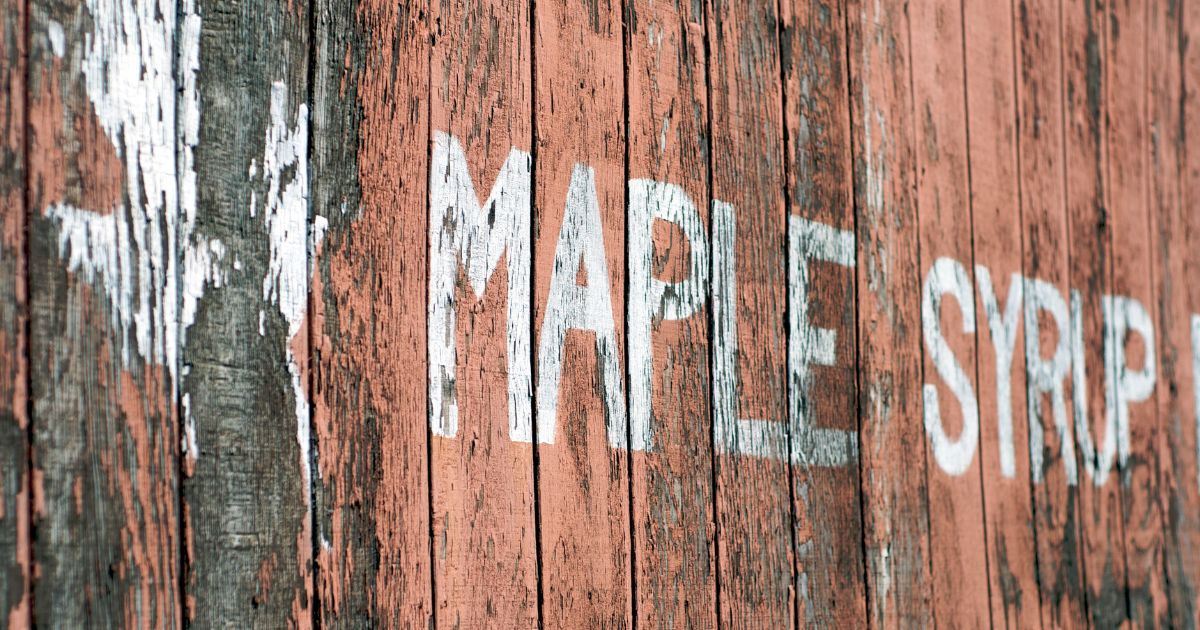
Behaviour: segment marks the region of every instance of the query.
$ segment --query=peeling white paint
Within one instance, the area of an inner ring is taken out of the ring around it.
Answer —
[[[1078,478],[1073,436],[1066,409],[1065,381],[1072,367],[1070,318],[1067,303],[1055,285],[1037,278],[1026,278],[1024,282],[1024,313],[1027,384],[1027,406],[1029,421],[1029,440],[1031,473],[1034,483],[1040,483],[1044,477],[1043,451],[1044,447],[1045,413],[1042,407],[1044,394],[1049,393],[1051,397],[1051,412],[1060,445],[1060,456],[1064,466],[1068,485],[1075,486]],[[1051,314],[1056,330],[1057,344],[1049,359],[1044,358],[1040,343],[1040,317],[1042,312]]]
[[[51,49],[55,57],[62,58],[65,54],[66,43],[64,30],[62,24],[54,20],[50,20],[47,29],[47,34]]]
[[[704,305],[708,283],[708,243],[703,223],[693,201],[680,186],[645,179],[633,179],[628,182],[629,199],[627,239],[628,262],[627,346],[630,387],[629,413],[633,450],[647,451],[653,449],[652,404],[653,380],[652,376],[653,360],[652,321],[680,321],[695,314]],[[666,282],[653,277],[653,225],[655,220],[666,221],[679,227],[687,241],[689,257],[688,275],[678,282]]]
[[[538,358],[537,409],[538,442],[552,444],[555,436],[563,348],[568,331],[573,329],[595,332],[596,359],[600,364],[600,388],[603,393],[608,439],[612,448],[627,448],[627,426],[623,378],[611,299],[611,290],[593,168],[577,163],[570,180],[563,220],[556,247],[545,317],[540,334]],[[587,286],[576,284],[581,262],[587,274]]]
[[[1097,487],[1106,482],[1117,454],[1117,431],[1115,414],[1106,411],[1103,441],[1098,451],[1089,424],[1086,360],[1083,332],[1082,298],[1078,290],[1072,289],[1070,294],[1071,324],[1071,342],[1073,377],[1073,400],[1076,438],[1079,444],[1084,469]],[[1113,382],[1110,378],[1106,378],[1105,396],[1106,410],[1115,410]],[[1105,367],[1111,364],[1111,343],[1105,338]],[[1110,334],[1108,323],[1112,317],[1106,312],[1104,333],[1106,337]],[[1107,300],[1103,306],[1109,308]]]
[[[858,435],[856,430],[842,430],[818,426],[811,410],[812,365],[836,366],[836,331],[812,325],[808,317],[810,276],[808,260],[820,260],[852,269],[856,266],[855,236],[853,232],[839,229],[791,214],[788,222],[789,264],[788,269],[789,319],[788,338],[788,388],[791,458],[792,463],[828,467],[837,467],[855,464],[858,459]]]
[[[1016,273],[1010,274],[1009,289],[1004,309],[1000,310],[989,270],[984,265],[976,265],[976,274],[981,298],[994,351],[996,378],[997,410],[997,429],[1001,475],[1006,478],[1016,478],[1015,452],[1013,438],[1011,367],[1015,351],[1015,344],[1020,317],[1023,283],[1020,275]]]
[[[979,430],[978,405],[972,379],[955,356],[941,329],[941,303],[943,295],[952,295],[959,304],[962,320],[962,333],[973,337],[975,332],[975,304],[973,286],[968,272],[960,262],[948,257],[938,257],[926,275],[922,295],[922,324],[925,347],[936,371],[959,402],[962,418],[962,431],[956,440],[946,434],[941,415],[937,387],[928,382],[923,385],[924,425],[929,437],[935,461],[943,471],[952,476],[957,476],[966,472],[972,464],[978,441]]]
[[[1123,472],[1128,475],[1127,465],[1130,454],[1130,404],[1147,401],[1153,393],[1156,380],[1156,344],[1152,319],[1142,303],[1131,297],[1117,295],[1107,296],[1102,297],[1105,320],[1106,391],[1111,389],[1113,393],[1109,400],[1112,405],[1105,414],[1116,418],[1108,423],[1117,427],[1118,461]],[[1141,337],[1144,351],[1142,368],[1137,370],[1129,369],[1126,353],[1126,339],[1131,333]],[[1130,481],[1126,475],[1125,484]]]
[[[506,257],[507,301],[506,331],[509,435],[513,441],[532,442],[530,283],[531,154],[512,148],[485,202],[481,205],[469,172],[466,156],[458,140],[443,132],[435,133],[430,173],[429,282],[427,335],[429,363],[428,367],[429,423],[433,435],[448,438],[457,436],[459,415],[456,374],[458,361],[457,348],[458,274],[463,267],[476,298],[481,299],[502,257]]]

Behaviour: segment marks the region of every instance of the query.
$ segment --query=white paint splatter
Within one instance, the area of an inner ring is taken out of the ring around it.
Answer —
[[[263,300],[276,304],[288,325],[286,359],[294,395],[297,433],[304,487],[311,481],[309,404],[306,397],[300,362],[292,348],[292,341],[301,331],[308,307],[311,261],[328,224],[323,216],[314,217],[310,236],[309,225],[307,141],[308,137],[308,110],[305,102],[298,105],[294,124],[289,124],[288,93],[286,83],[277,81],[271,86],[270,105],[270,123],[266,132],[262,176],[267,185],[262,217],[268,230],[270,251],[267,272],[262,282]],[[252,197],[251,216],[257,216],[256,198]],[[264,334],[263,315],[260,311],[260,334]],[[252,163],[250,173],[257,171]]]

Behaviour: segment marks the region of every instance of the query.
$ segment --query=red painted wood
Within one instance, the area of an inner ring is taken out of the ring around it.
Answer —
[[[732,3],[718,0],[707,3],[712,135],[712,195],[714,203],[723,202],[729,210],[715,206],[712,226],[714,283],[725,281],[721,269],[733,269],[735,285],[727,289],[733,299],[714,307],[714,389],[723,388],[723,398],[714,401],[714,437],[718,451],[716,487],[720,621],[726,627],[789,627],[794,613],[791,501],[787,443],[785,302],[786,292],[785,258],[786,224],[783,120],[776,11],[771,3]],[[748,433],[734,429],[744,418],[774,432],[760,451],[751,446]],[[732,230],[732,259],[719,242],[729,239]],[[733,360],[715,354],[737,346]]]
[[[1113,399],[1118,408],[1128,407],[1128,430],[1122,428],[1118,411],[1118,451],[1128,600],[1130,621],[1140,627],[1163,627],[1170,624],[1164,559],[1164,522],[1160,513],[1159,460],[1164,447],[1153,388],[1157,382],[1157,339],[1153,328],[1159,319],[1152,264],[1149,208],[1149,180],[1150,131],[1147,118],[1148,57],[1147,4],[1117,0],[1108,5],[1105,78],[1108,113],[1105,128],[1108,143],[1107,198],[1112,214],[1112,294],[1137,300],[1138,305],[1114,303],[1112,317],[1118,317],[1123,309],[1127,317],[1148,316],[1149,338],[1132,331],[1124,335],[1118,329],[1109,340],[1118,349],[1113,366],[1118,384]],[[1151,378],[1145,386],[1121,386],[1129,373],[1144,372]]]
[[[1029,461],[1029,424],[1027,414],[1023,294],[1023,208],[1021,204],[1018,153],[1017,51],[1013,20],[1014,3],[969,0],[963,4],[967,109],[975,276],[980,448],[992,627],[1035,628],[1041,625],[1034,522]],[[991,300],[984,299],[985,281],[979,267],[986,268]]]
[[[1069,348],[1070,336],[1069,312],[1070,250],[1064,173],[1066,165],[1062,21],[1058,0],[1019,0],[1015,7],[1019,25],[1017,29],[1017,89],[1021,232],[1025,249],[1021,268],[1024,275],[1025,347],[1020,353],[1027,367],[1026,398],[1028,407],[1030,472],[1039,600],[1043,627],[1083,627],[1087,625],[1083,579],[1083,552],[1078,513],[1080,471],[1075,448]],[[1063,363],[1059,374],[1051,368],[1058,356]],[[1061,322],[1052,314],[1057,302]],[[1039,297],[1040,285],[1050,297]]]
[[[625,237],[625,145],[621,15],[616,5],[590,1],[581,7],[560,0],[537,1],[534,20],[534,212],[533,231],[535,384],[539,546],[542,562],[542,623],[549,628],[585,626],[629,627],[632,611],[626,412],[605,395],[618,388],[624,374],[618,369],[605,379],[605,365],[623,365]],[[579,264],[572,279],[559,274],[564,292],[609,293],[611,314],[594,305],[585,312],[593,324],[611,317],[615,341],[601,345],[599,333],[567,327],[559,353],[548,322],[554,269]],[[599,222],[590,239],[563,229],[565,217],[573,213],[581,224]],[[549,374],[542,368],[546,361],[561,361],[555,402],[550,399]],[[569,252],[569,242],[579,243],[581,255],[556,262],[557,249]],[[545,430],[551,408],[555,414],[554,431]],[[618,441],[617,448],[610,446],[609,427]],[[590,257],[582,251],[604,250]]]
[[[713,478],[708,306],[702,302],[681,319],[668,318],[662,302],[634,294],[634,256],[646,255],[650,275],[661,282],[692,282],[701,301],[707,292],[709,257],[707,237],[698,251],[688,240],[684,228],[709,233],[709,141],[704,11],[695,3],[634,0],[626,5],[629,179],[646,179],[679,187],[696,212],[674,224],[663,220],[652,222],[650,253],[630,252],[630,287],[627,350],[631,423],[636,412],[635,391],[641,374],[635,360],[635,343],[649,348],[648,450],[631,453],[634,571],[638,627],[714,627],[717,621],[716,594],[717,586]],[[650,339],[642,339],[634,327],[637,298],[648,302]],[[688,300],[688,291],[675,284],[678,300]],[[693,277],[692,264],[701,263],[704,276]],[[630,222],[627,231],[645,228]]]
[[[1160,500],[1164,526],[1171,626],[1186,627],[1200,623],[1200,608],[1197,589],[1200,584],[1200,564],[1194,560],[1200,552],[1200,475],[1197,459],[1198,442],[1196,388],[1200,383],[1196,369],[1196,346],[1198,339],[1193,319],[1200,310],[1200,285],[1190,279],[1200,272],[1200,218],[1193,209],[1200,200],[1200,165],[1195,148],[1197,128],[1188,122],[1200,119],[1196,90],[1200,87],[1200,48],[1187,43],[1200,34],[1200,12],[1194,7],[1181,5],[1177,11],[1162,6],[1152,9],[1148,21],[1148,84],[1151,134],[1150,169],[1151,238],[1159,313],[1159,346],[1160,382],[1157,389],[1164,446],[1160,460]]]
[[[538,620],[532,445],[510,437],[508,326],[529,326],[527,307],[521,319],[509,320],[508,266],[528,269],[528,261],[517,261],[518,252],[509,247],[489,279],[484,295],[476,296],[460,256],[455,256],[457,315],[447,333],[457,336],[454,394],[459,416],[456,436],[431,438],[431,460],[434,584],[439,627],[482,627],[499,623],[509,627],[535,627]],[[525,2],[436,2],[431,4],[431,23],[439,26],[433,35],[430,96],[432,128],[436,134],[448,133],[462,146],[477,199],[457,201],[460,207],[478,203],[484,213],[497,211],[483,206],[494,189],[505,184],[498,180],[514,146],[528,155],[531,141],[531,74],[529,8]],[[432,172],[431,186],[455,176],[451,173]],[[519,219],[527,226],[532,213],[527,197]],[[430,222],[443,222],[442,208],[430,206]],[[517,291],[529,293],[528,271]],[[499,194],[519,194],[509,187]],[[530,392],[524,391],[525,406],[529,404]],[[431,236],[431,258],[437,252]],[[527,353],[523,365],[526,376],[529,357]],[[528,169],[527,156],[519,161]]]
[[[865,554],[869,619],[872,628],[933,625],[932,590],[924,433],[921,418],[921,368],[920,273],[915,244],[919,238],[915,194],[916,142],[910,66],[909,19],[902,2],[854,2],[848,6],[851,116],[854,148],[856,225],[859,257],[857,262],[861,446]]]
[[[850,434],[856,448],[848,448],[838,434],[814,433],[816,445],[801,444],[799,434],[791,436],[792,452],[806,451],[792,460],[794,552],[796,556],[797,626],[860,627],[866,624],[865,587],[862,548],[862,523],[857,441],[858,433],[857,343],[855,270],[852,266],[821,259],[803,261],[788,259],[789,274],[795,274],[801,264],[807,266],[807,327],[829,329],[834,336],[832,366],[809,360],[807,383],[795,374],[789,375],[789,411],[793,427],[799,421],[817,430],[830,429]],[[846,3],[841,0],[791,0],[780,3],[782,66],[784,71],[787,181],[790,214],[840,230],[853,237],[855,226],[846,38]],[[810,452],[825,448],[845,455],[834,462],[817,462]],[[808,344],[803,351],[813,354],[818,341],[797,335],[788,341],[793,353],[797,344]],[[799,307],[793,296],[788,300],[793,320]],[[852,246],[846,255],[852,263],[856,257]]]
[[[926,429],[926,471],[929,499],[931,569],[936,624],[952,627],[982,626],[989,616],[987,546],[985,541],[979,448],[976,333],[979,317],[973,312],[974,298],[970,292],[973,274],[972,223],[967,136],[963,43],[963,17],[960,5],[918,0],[909,7],[912,52],[914,145],[916,158],[916,196],[920,235],[917,245],[923,285],[920,304],[923,329],[923,410]],[[965,380],[971,402],[961,402],[949,385],[955,371]],[[931,325],[938,326],[952,356],[934,362],[937,341]],[[962,285],[966,299],[937,291],[934,282]],[[950,279],[961,273],[961,281]]]

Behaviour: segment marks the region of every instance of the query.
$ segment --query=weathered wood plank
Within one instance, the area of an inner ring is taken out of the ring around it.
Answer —
[[[537,627],[538,617],[532,445],[514,427],[528,423],[531,415],[530,352],[531,92],[529,4],[515,1],[469,2],[445,0],[431,4],[430,24],[438,25],[432,39],[430,100],[433,149],[430,178],[429,321],[431,461],[434,589],[439,627]]]
[[[107,0],[80,2],[31,2],[29,19],[30,121],[29,156],[31,353],[36,573],[34,618],[62,626],[180,626],[177,455],[175,400],[178,245],[185,236],[179,223],[175,160],[176,83],[172,74],[177,14],[174,2],[162,7]]]
[[[1160,376],[1157,388],[1161,428],[1165,444],[1159,468],[1161,509],[1164,519],[1171,627],[1194,628],[1200,624],[1200,561],[1200,467],[1198,460],[1197,387],[1200,383],[1196,360],[1200,355],[1200,324],[1195,315],[1200,311],[1200,284],[1194,281],[1200,269],[1200,217],[1194,210],[1200,206],[1200,163],[1193,148],[1198,140],[1200,113],[1200,47],[1193,44],[1200,35],[1200,9],[1183,3],[1153,9],[1149,17],[1148,50],[1151,143],[1150,162],[1151,181],[1150,196],[1152,250],[1159,308]]]
[[[908,17],[902,2],[855,2],[848,9],[852,140],[854,148],[856,226],[859,257],[857,265],[861,459],[868,612],[872,627],[932,626],[933,622],[925,451],[921,415],[921,370],[920,275],[916,244],[918,238],[917,211],[914,195],[916,155],[911,85]]]
[[[992,627],[1037,629],[1041,624],[1037,577],[1036,546],[1029,462],[1023,315],[1023,223],[1018,162],[1017,97],[1015,81],[1014,3],[968,0],[963,5],[966,95],[975,270],[976,324],[979,348],[977,373],[985,522]]]
[[[923,280],[920,300],[923,344],[923,421],[926,437],[926,470],[930,527],[930,556],[935,624],[947,627],[979,627],[987,625],[990,611],[979,442],[976,329],[972,236],[972,211],[968,155],[962,5],[931,0],[914,0],[909,6],[911,40],[917,216],[919,224],[918,256]]]
[[[1104,347],[1111,342],[1104,327],[1104,296],[1112,293],[1112,213],[1129,210],[1112,208],[1107,181],[1105,120],[1109,112],[1107,103],[1106,38],[1108,18],[1101,0],[1062,3],[1064,41],[1066,181],[1071,298],[1072,390],[1076,440],[1079,450],[1080,515],[1088,611],[1093,626],[1116,627],[1127,618],[1120,483],[1116,481],[1118,440],[1115,417],[1108,414],[1109,397],[1105,389],[1106,359]],[[1120,151],[1137,151],[1132,147],[1121,147]]]
[[[26,143],[27,3],[20,0],[0,0],[0,106],[0,202],[2,206],[0,220],[0,617],[12,628],[31,626],[32,560],[31,556],[28,400],[28,363],[26,329],[28,314],[27,266]]]
[[[627,214],[628,289],[626,342],[629,374],[634,576],[636,588],[637,627],[716,627],[716,564],[707,296],[710,254],[708,243],[710,138],[708,123],[704,14],[702,4],[683,1],[632,0],[626,4],[626,62],[628,97],[629,208]]]
[[[1151,4],[1124,0],[1107,2],[1105,83],[1108,112],[1104,120],[1107,145],[1106,200],[1112,211],[1112,286],[1104,311],[1110,365],[1105,372],[1106,391],[1111,391],[1107,416],[1115,418],[1118,434],[1118,463],[1122,510],[1129,618],[1135,627],[1167,627],[1170,621],[1164,560],[1164,521],[1160,511],[1159,460],[1163,446],[1155,398],[1158,342],[1155,331],[1159,308],[1152,265],[1149,207],[1149,174],[1150,138],[1147,126],[1148,46],[1147,14]]]
[[[627,425],[623,362],[624,330],[626,151],[622,16],[618,5],[590,0],[581,6],[562,0],[547,0],[534,3],[534,219],[533,223],[534,311],[537,351],[535,403],[539,545],[542,565],[541,583],[542,623],[549,628],[588,626],[622,628],[630,626],[632,613]]]
[[[1024,349],[1020,350],[1027,374],[1026,395],[1029,432],[1029,463],[1038,586],[1042,625],[1047,628],[1087,627],[1078,511],[1079,484],[1074,435],[1073,402],[1069,386],[1071,375],[1069,296],[1070,270],[1065,171],[1065,126],[1061,2],[1057,0],[1020,0],[1016,3],[1018,64],[1017,79],[1020,203],[1023,256]]]
[[[866,624],[858,450],[858,411],[854,214],[846,56],[846,3],[842,0],[790,0],[781,3],[781,60],[785,85],[784,107],[787,138],[787,200],[789,204],[789,244],[798,243],[798,251],[789,251],[789,355],[788,384],[796,565],[797,626],[861,627]]]
[[[194,225],[195,246],[184,252],[185,293],[181,320],[182,406],[185,445],[183,505],[185,511],[187,619],[199,626],[231,624],[247,627],[311,626],[313,576],[310,498],[311,492],[308,313],[310,239],[319,240],[321,218],[310,231],[308,152],[308,29],[310,5],[306,2],[229,4],[217,1],[199,0],[182,28],[180,42],[193,48],[180,56],[181,83],[195,90],[195,99],[180,106],[183,217]]]
[[[719,620],[725,627],[789,627],[794,620],[792,529],[786,391],[786,228],[784,139],[778,22],[774,3],[748,3],[711,0],[707,5],[712,151],[712,219],[713,397],[718,555]]]
[[[315,495],[319,571],[317,590],[320,625],[328,627],[431,627],[433,613],[430,556],[426,326],[429,123],[429,14],[424,1],[399,3],[376,0],[321,0],[316,6],[314,82],[313,196],[315,213],[329,220],[329,232],[317,251],[313,291],[314,417],[317,457]]]

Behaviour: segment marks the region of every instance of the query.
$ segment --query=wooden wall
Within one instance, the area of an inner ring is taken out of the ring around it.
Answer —
[[[0,0],[0,621],[11,627],[426,627],[430,628],[1195,627],[1200,623],[1200,140],[1200,6],[1182,1],[1037,0]]]

